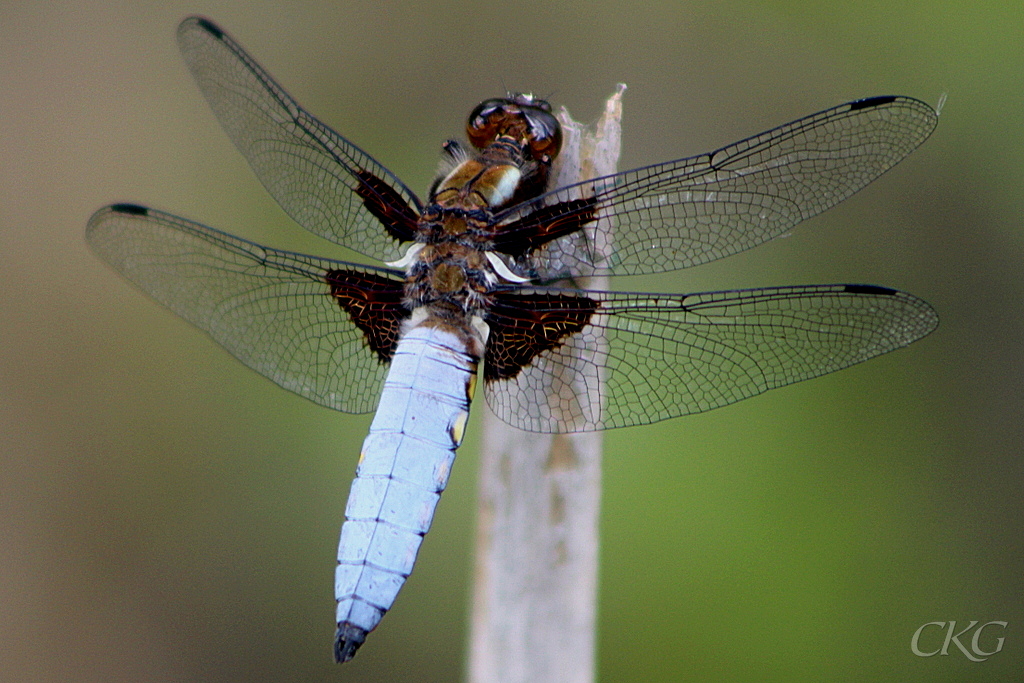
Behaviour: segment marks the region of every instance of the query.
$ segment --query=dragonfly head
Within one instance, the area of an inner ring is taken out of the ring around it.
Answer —
[[[506,98],[495,98],[484,101],[473,110],[467,122],[467,135],[472,145],[481,151],[502,136],[513,138],[522,145],[524,155],[532,160],[549,166],[559,152],[562,144],[562,133],[560,124],[551,112],[551,107],[548,102],[528,94],[512,94]]]

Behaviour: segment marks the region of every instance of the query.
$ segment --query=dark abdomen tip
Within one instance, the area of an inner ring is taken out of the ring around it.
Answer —
[[[343,663],[352,659],[359,648],[365,640],[368,631],[348,623],[343,623],[338,625],[338,627],[335,638],[334,651],[336,663]]]

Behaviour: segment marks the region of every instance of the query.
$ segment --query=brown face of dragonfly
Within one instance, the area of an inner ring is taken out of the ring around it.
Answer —
[[[523,145],[523,153],[532,160],[549,166],[561,150],[562,138],[561,126],[551,112],[550,103],[527,95],[516,95],[510,98],[489,99],[477,106],[470,115],[467,124],[467,135],[471,144],[481,151],[502,136],[512,138]]]

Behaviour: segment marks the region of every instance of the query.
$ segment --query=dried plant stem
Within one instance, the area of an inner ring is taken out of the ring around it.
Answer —
[[[527,433],[508,426],[487,410],[485,414],[480,477],[475,573],[468,674],[469,683],[591,683],[595,673],[596,612],[602,439],[599,432],[559,435]],[[608,101],[605,114],[591,131],[572,121],[564,111],[559,117],[566,132],[560,168],[555,170],[557,186],[614,173],[620,149],[621,96],[626,87],[622,86]],[[574,285],[605,290],[604,278],[592,278]],[[600,401],[601,387],[590,387],[589,402]]]

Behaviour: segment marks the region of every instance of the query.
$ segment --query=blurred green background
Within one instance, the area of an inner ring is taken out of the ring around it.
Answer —
[[[867,282],[905,289],[931,301],[943,320],[937,333],[904,351],[707,414],[607,434],[600,598],[599,675],[603,681],[1009,681],[1024,671],[1024,302],[1024,10],[1017,2],[910,2],[387,3],[249,2],[5,2],[0,9],[0,676],[4,681],[453,681],[462,678],[471,569],[478,434],[472,428],[414,574],[394,609],[351,665],[331,663],[333,556],[349,483],[369,418],[330,413],[280,389],[235,362],[205,337],[118,278],[85,248],[82,230],[91,211],[112,201],[138,201],[277,247],[347,257],[291,223],[263,191],[212,117],[178,56],[173,29],[186,14],[202,11],[234,34],[302,103],[422,192],[432,178],[442,139],[460,135],[463,119],[476,102],[509,89],[534,91],[590,121],[618,82],[627,82],[622,169],[699,153],[849,99],[889,93],[947,102],[936,134],[903,164],[854,198],[769,245],[704,267],[615,285],[673,291],[827,282]],[[948,656],[914,657],[910,637],[925,622],[1009,621],[1002,652],[975,664],[951,645]]]

